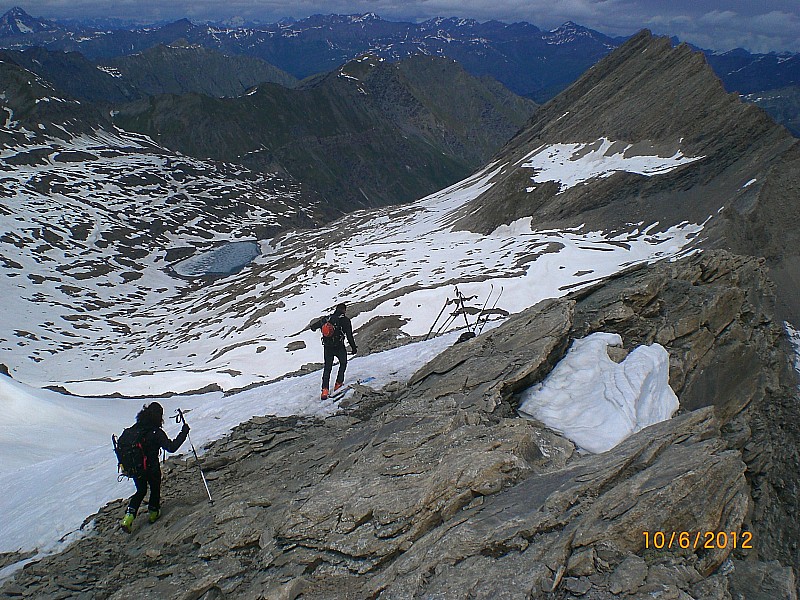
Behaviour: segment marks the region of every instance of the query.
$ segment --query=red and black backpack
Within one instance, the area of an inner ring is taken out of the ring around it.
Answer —
[[[321,331],[323,338],[323,343],[337,343],[343,341],[344,337],[344,333],[338,315],[334,314],[328,316],[323,319],[321,327]]]
[[[128,477],[136,477],[144,474],[147,468],[147,459],[143,445],[145,430],[138,425],[140,424],[135,424],[123,430],[119,438],[112,434],[112,441],[118,461],[118,469],[121,476]]]

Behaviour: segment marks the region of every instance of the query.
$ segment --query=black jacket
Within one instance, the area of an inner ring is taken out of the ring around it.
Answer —
[[[155,468],[159,468],[159,453],[162,448],[168,452],[172,453],[177,451],[186,439],[189,432],[189,427],[185,424],[178,435],[174,440],[170,440],[167,435],[161,427],[149,427],[139,424],[144,432],[142,435],[142,446],[146,459],[147,469]]]
[[[332,322],[337,321],[339,326],[342,330],[343,336],[341,339],[334,339],[333,344],[340,344],[344,346],[345,337],[354,353],[357,349],[354,339],[351,321],[346,315],[335,313],[327,317],[322,317],[310,325],[310,329],[313,331],[319,330],[322,326],[325,320],[329,318]]]

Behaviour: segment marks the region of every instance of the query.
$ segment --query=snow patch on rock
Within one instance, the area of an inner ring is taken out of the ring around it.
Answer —
[[[636,347],[619,365],[608,356],[608,346],[622,346],[622,339],[618,334],[596,333],[575,341],[567,354],[544,381],[531,387],[522,394],[520,414],[539,420],[573,441],[580,449],[593,453],[599,453],[609,450],[634,433],[650,425],[669,419],[679,408],[678,399],[669,385],[669,354],[660,344]]]

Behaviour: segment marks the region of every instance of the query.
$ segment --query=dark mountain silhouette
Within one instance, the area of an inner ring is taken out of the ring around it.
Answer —
[[[163,95],[121,107],[115,121],[123,128],[147,134],[167,146],[189,155],[238,162],[263,171],[279,170],[312,186],[331,202],[345,210],[363,206],[378,206],[416,199],[467,176],[510,138],[532,113],[536,105],[513,94],[494,81],[476,79],[451,60],[420,56],[392,64],[371,56],[365,56],[332,73],[305,82],[297,90],[271,84],[262,85],[243,97],[222,100],[196,95]]]
[[[297,85],[297,79],[281,70],[257,58],[243,55],[229,56],[179,40],[168,45],[160,44],[134,55],[102,61],[101,64],[115,70],[123,79],[146,95],[177,94],[195,92],[217,97],[230,97],[242,95],[246,90],[260,83],[276,83],[286,87]]]
[[[50,82],[59,89],[74,98],[91,102],[105,104],[124,103],[144,96],[129,80],[116,76],[112,71],[99,69],[97,65],[91,62],[78,52],[51,51],[36,46],[21,50],[12,50],[0,51],[0,59],[11,61]]]
[[[226,56],[216,51],[188,45],[179,41],[169,46],[161,44],[137,54],[104,61],[98,64],[90,61],[78,52],[54,51],[35,46],[22,50],[0,51],[2,55],[49,81],[75,98],[110,105],[122,103],[150,95],[166,93],[180,94],[195,92],[217,97],[240,95],[253,86],[265,82],[274,82],[289,87],[296,85],[297,79],[257,58],[242,55]]]

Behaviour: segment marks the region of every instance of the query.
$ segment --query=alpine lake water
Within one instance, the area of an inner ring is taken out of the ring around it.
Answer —
[[[171,269],[175,275],[184,278],[211,277],[217,277],[235,274],[261,254],[259,244],[254,241],[229,242],[207,251],[188,257],[172,265]]]

